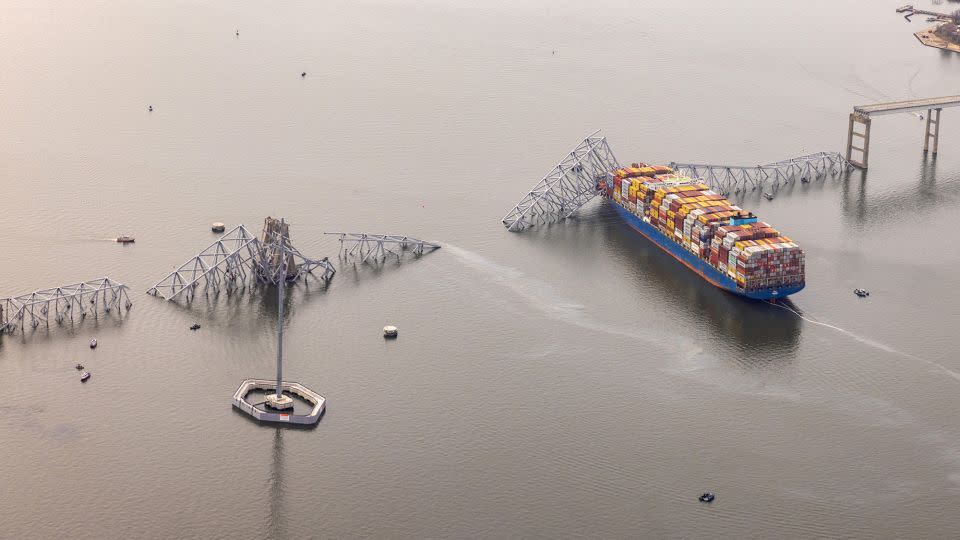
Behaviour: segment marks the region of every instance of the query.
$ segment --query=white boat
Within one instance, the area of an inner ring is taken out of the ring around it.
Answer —
[[[84,371],[81,374],[80,378],[81,382],[86,382],[91,376],[90,372]]]
[[[124,235],[120,235],[122,236],[117,237],[115,241],[119,243],[123,243],[124,244],[129,243],[133,243],[135,242],[135,238],[130,236]]]
[[[95,349],[97,346],[97,341],[96,339],[92,339],[90,342],[90,347],[91,349]]]

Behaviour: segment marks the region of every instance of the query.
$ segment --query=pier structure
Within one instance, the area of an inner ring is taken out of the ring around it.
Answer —
[[[924,15],[939,20],[948,21],[952,18],[950,14],[943,13],[920,9],[916,9],[911,5],[905,5],[896,9],[896,12],[903,14],[905,19],[908,21],[915,15]]]
[[[919,99],[854,106],[853,111],[849,116],[846,155],[846,159],[855,166],[862,169],[868,169],[868,163],[871,126],[873,117],[884,115],[926,111],[926,122],[924,140],[924,153],[929,152],[932,145],[932,153],[936,156],[938,149],[941,113],[942,109],[960,106],[960,95]]]
[[[115,309],[119,313],[122,306],[128,310],[132,305],[128,292],[128,287],[107,277],[78,283],[43,289],[13,297],[0,298],[0,333],[13,333],[18,326],[22,331],[27,324],[33,329],[43,324],[48,327],[51,315],[57,324],[65,322],[68,318],[71,322],[84,319],[89,315],[97,316],[100,311],[108,313]]]
[[[282,281],[292,281],[320,269],[320,278],[328,283],[336,271],[327,258],[313,259],[303,256],[290,242],[289,225],[283,220],[267,217],[259,239],[241,224],[237,226],[172,272],[151,288],[147,293],[169,300],[180,298],[193,299],[196,289],[201,285],[218,292],[222,289],[230,291],[243,286],[251,274],[257,282],[276,285]]]
[[[509,231],[519,231],[538,223],[548,223],[566,219],[598,194],[598,181],[607,177],[620,166],[609,146],[605,137],[601,137],[598,130],[583,140],[539,182],[522,199],[501,221]]]
[[[296,414],[282,410],[272,410],[266,407],[267,400],[260,402],[252,402],[247,398],[251,392],[258,390],[273,390],[276,386],[276,381],[269,379],[248,379],[243,381],[233,396],[233,406],[261,422],[307,425],[317,424],[325,409],[325,397],[296,382],[282,382],[282,390],[287,393],[295,395],[303,399],[311,405],[310,411],[306,414]]]
[[[344,260],[355,259],[365,262],[369,259],[376,261],[381,261],[386,259],[388,253],[396,256],[399,261],[404,252],[410,252],[416,255],[422,255],[426,250],[430,251],[441,248],[439,244],[401,235],[386,235],[363,233],[326,232],[325,234],[339,236],[340,248],[340,258]]]
[[[298,383],[283,381],[283,339],[284,317],[284,293],[289,279],[280,279],[276,284],[278,291],[277,354],[276,362],[277,376],[275,381],[260,379],[245,379],[234,394],[233,406],[261,422],[279,422],[299,424],[316,424],[324,410],[325,400],[321,395]],[[298,396],[312,406],[308,414],[295,414],[294,396]],[[253,390],[270,390],[261,403],[251,403],[247,398]],[[288,259],[282,251],[279,255],[279,276],[286,275]],[[279,222],[280,231],[285,231],[285,222]]]
[[[724,196],[728,196],[732,193],[743,194],[749,191],[764,190],[767,186],[775,192],[782,185],[794,182],[799,179],[803,183],[843,173],[851,169],[850,163],[841,155],[835,152],[819,152],[762,165],[748,166],[678,163],[672,162],[668,165],[676,172],[702,181]]]

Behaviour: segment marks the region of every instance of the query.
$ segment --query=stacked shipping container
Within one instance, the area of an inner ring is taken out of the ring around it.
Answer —
[[[752,291],[804,284],[804,254],[797,244],[748,212],[737,206],[702,183],[677,175],[668,167],[634,163],[631,167],[619,169],[600,186],[612,200],[657,229],[661,233],[735,282],[739,290]]]

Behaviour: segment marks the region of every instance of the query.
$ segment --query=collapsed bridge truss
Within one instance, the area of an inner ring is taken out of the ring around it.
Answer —
[[[768,186],[774,192],[782,186],[799,180],[806,182],[839,174],[850,170],[854,167],[840,153],[820,152],[763,165],[753,166],[737,166],[681,163],[670,162],[670,167],[679,174],[702,180],[713,189],[726,196],[764,189]]]
[[[598,194],[597,186],[598,180],[604,178],[620,167],[605,138],[598,136],[599,130],[586,138],[544,177],[501,221],[509,231],[519,231],[538,222],[545,223],[564,220]]]
[[[341,245],[340,255],[341,259],[359,258],[362,263],[371,258],[376,261],[385,259],[388,253],[395,255],[399,259],[404,251],[409,251],[416,255],[421,255],[427,250],[439,249],[441,245],[411,237],[396,235],[385,235],[362,233],[328,232],[324,234],[339,236],[339,241]]]
[[[100,310],[107,314],[114,309],[120,311],[121,303],[127,310],[132,306],[127,286],[105,277],[99,279],[35,291],[14,297],[0,298],[0,333],[13,333],[19,325],[22,330],[27,323],[32,329],[42,324],[48,326],[51,315],[57,323],[63,323],[67,318],[71,321],[82,320],[89,315],[97,316]]]
[[[170,300],[181,297],[191,300],[200,284],[217,292],[223,289],[230,291],[246,283],[247,278],[251,275],[259,282],[277,284],[283,281],[293,281],[306,274],[311,274],[319,267],[322,271],[320,278],[328,282],[336,272],[327,258],[311,259],[304,256],[290,243],[288,226],[285,222],[267,217],[260,239],[256,237],[240,224],[150,288],[147,293]],[[286,264],[281,264],[286,258]]]
[[[598,185],[621,167],[604,137],[599,136],[599,130],[586,138],[543,178],[501,221],[509,231],[520,231],[537,223],[548,223],[565,219],[599,194]],[[838,152],[820,152],[763,165],[743,166],[679,163],[669,163],[676,173],[702,181],[725,196],[770,188],[774,193],[782,186],[796,181],[807,182],[852,171],[853,165]]]

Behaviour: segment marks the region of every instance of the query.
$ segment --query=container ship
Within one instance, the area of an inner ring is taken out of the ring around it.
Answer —
[[[804,267],[804,253],[796,243],[749,212],[740,208],[699,181],[678,175],[669,167],[635,163],[630,167],[615,170],[599,181],[597,188],[610,200],[618,212],[630,226],[716,287],[750,299],[775,301],[800,291],[805,286]]]

